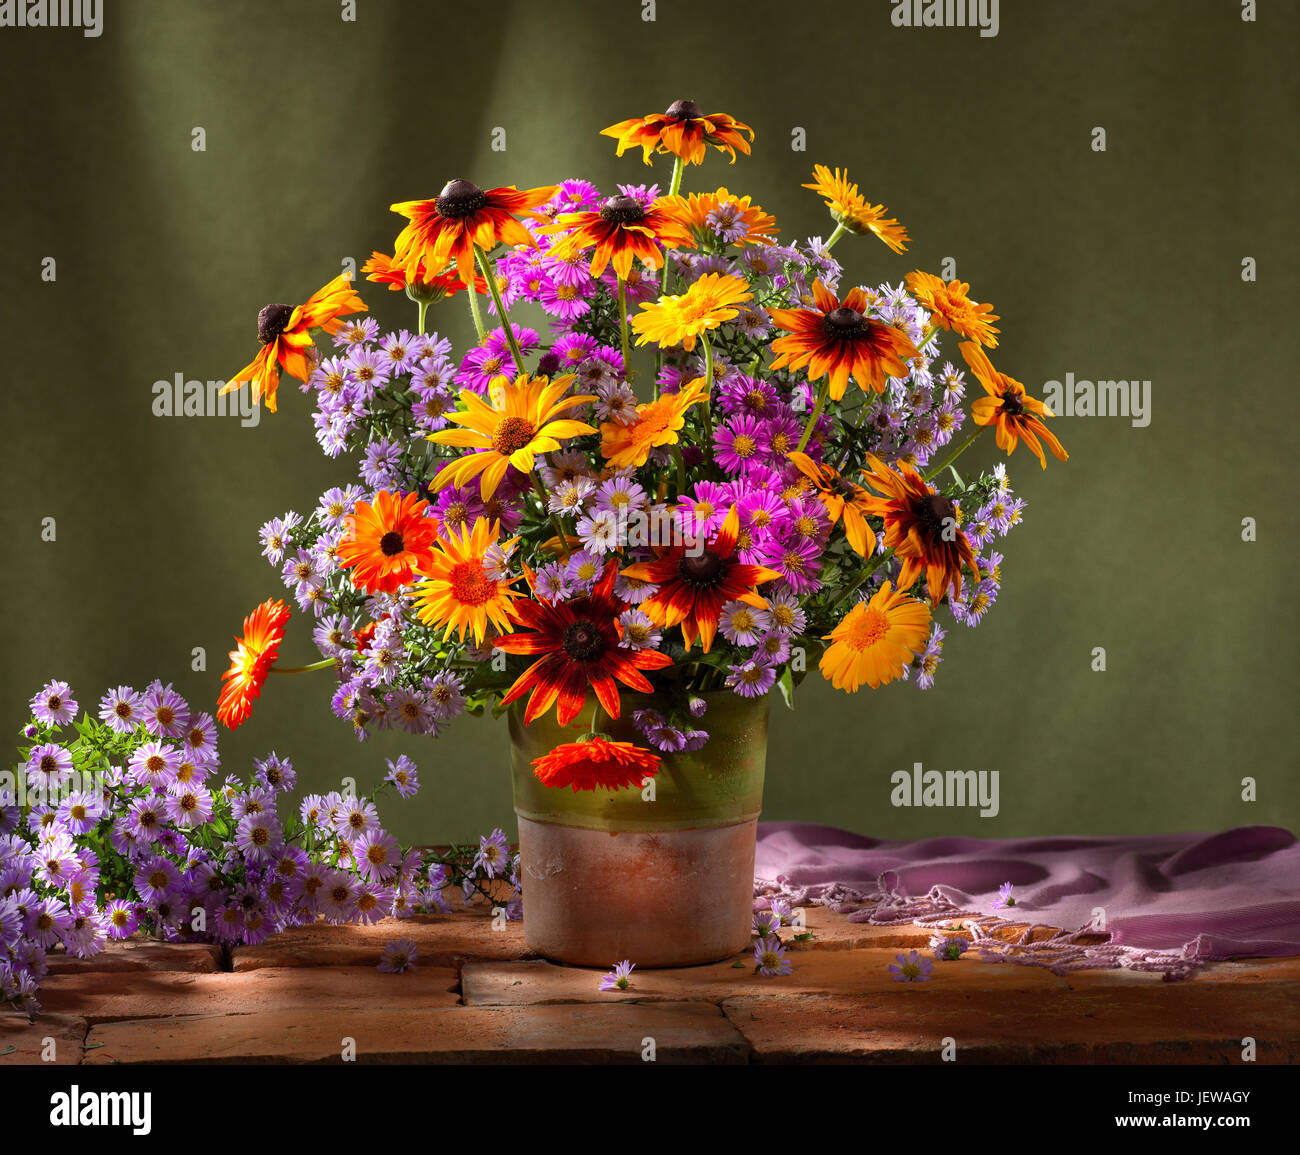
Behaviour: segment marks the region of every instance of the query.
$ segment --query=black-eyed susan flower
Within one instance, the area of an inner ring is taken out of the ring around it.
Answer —
[[[876,537],[866,520],[870,495],[865,489],[841,475],[831,465],[815,462],[804,453],[791,451],[786,456],[813,485],[832,526],[842,520],[849,545],[864,558],[875,553]]]
[[[1041,401],[1028,395],[1020,382],[994,369],[988,357],[979,345],[971,341],[958,345],[961,353],[988,396],[974,400],[971,405],[973,421],[980,426],[995,425],[996,444],[1009,455],[1013,453],[1020,439],[1039,458],[1042,469],[1046,467],[1043,444],[1062,462],[1070,456],[1040,418],[1053,416],[1052,411]]]
[[[664,261],[663,249],[694,245],[687,229],[655,202],[648,205],[634,197],[620,194],[606,198],[598,210],[563,214],[541,231],[561,234],[551,251],[551,256],[561,260],[592,249],[591,276],[598,276],[611,264],[621,281],[628,279],[635,258],[651,268],[660,268]]]
[[[691,100],[677,100],[663,113],[625,120],[602,130],[602,134],[618,141],[617,155],[621,157],[628,148],[639,147],[643,150],[643,162],[649,166],[653,154],[672,154],[687,164],[702,164],[706,154],[706,146],[711,146],[730,155],[733,164],[738,150],[748,155],[755,134],[749,126],[724,113],[704,114],[698,104]]]

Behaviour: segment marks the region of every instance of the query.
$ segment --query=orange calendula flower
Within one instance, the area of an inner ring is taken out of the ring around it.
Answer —
[[[637,419],[634,423],[604,422],[600,427],[602,438],[600,451],[610,466],[619,469],[638,467],[645,464],[652,449],[677,443],[680,431],[684,428],[686,411],[692,406],[704,400],[704,378],[697,378],[679,388],[679,392],[662,394],[658,399],[637,405]]]
[[[245,618],[242,637],[236,638],[236,648],[228,654],[231,664],[222,677],[223,685],[218,699],[217,718],[225,726],[232,729],[242,724],[250,715],[253,701],[259,697],[262,686],[277,658],[279,649],[291,612],[281,600],[267,599]]]
[[[1042,443],[1061,461],[1068,460],[1068,454],[1040,418],[1055,415],[1043,402],[1028,395],[1020,382],[995,370],[982,348],[974,342],[964,342],[958,346],[964,358],[988,396],[974,400],[971,405],[972,417],[977,425],[995,425],[996,444],[1010,456],[1021,439],[1040,461],[1042,468],[1046,467]]]
[[[836,168],[833,174],[827,166],[819,164],[814,166],[814,181],[801,186],[813,190],[823,197],[833,219],[847,230],[859,235],[874,234],[896,253],[904,253],[910,240],[905,228],[895,219],[884,217],[885,209],[883,205],[871,205],[859,193],[857,184],[849,181],[846,173]]]
[[[339,565],[351,569],[353,585],[367,592],[392,592],[412,581],[415,573],[430,557],[438,526],[436,519],[425,516],[430,506],[415,493],[400,494],[382,490],[375,493],[373,504],[358,500],[354,512],[343,520],[348,533],[338,546]]]
[[[614,741],[597,735],[587,740],[563,744],[533,761],[536,776],[544,785],[554,788],[571,787],[574,792],[581,790],[641,788],[646,779],[653,778],[660,768],[661,758],[654,752],[628,742]]]
[[[616,195],[605,199],[599,210],[561,214],[541,232],[563,233],[552,248],[551,256],[563,260],[581,251],[594,250],[590,271],[593,276],[599,276],[610,263],[621,280],[628,280],[634,257],[653,269],[661,267],[664,260],[663,249],[694,245],[689,232],[656,201],[648,207],[632,196]]]
[[[531,692],[523,720],[529,725],[555,704],[558,724],[567,726],[584,706],[589,686],[610,718],[619,718],[621,705],[617,683],[647,694],[654,688],[642,672],[672,666],[672,659],[662,652],[647,649],[638,651],[622,648],[617,619],[627,605],[613,594],[618,567],[610,560],[589,595],[554,604],[543,599],[516,601],[510,610],[515,623],[527,630],[494,639],[494,647],[515,655],[540,656],[513,684],[501,700],[504,706]],[[524,570],[532,585],[532,572]]]
[[[631,319],[631,328],[637,335],[637,346],[653,342],[665,348],[679,346],[691,352],[698,336],[736,317],[741,303],[751,300],[753,295],[746,280],[730,274],[708,273],[695,280],[684,294],[676,296],[661,296],[656,301],[643,303],[640,312]]]
[[[869,469],[863,470],[868,486],[882,496],[872,496],[864,505],[865,512],[882,517],[885,529],[884,543],[903,564],[896,583],[899,590],[907,590],[924,572],[932,602],[937,605],[951,587],[959,597],[962,586],[962,565],[968,565],[978,581],[980,576],[976,556],[965,534],[958,527],[958,510],[953,500],[935,491],[912,466],[899,461],[893,470],[876,456],[867,454]]]
[[[574,377],[571,373],[553,381],[546,377],[532,377],[522,372],[513,383],[500,376],[490,383],[492,406],[470,390],[459,394],[465,410],[446,414],[447,419],[466,428],[444,430],[428,435],[428,439],[438,444],[478,450],[443,467],[430,484],[435,492],[453,483],[459,487],[479,475],[482,500],[490,499],[511,464],[526,475],[533,470],[536,456],[560,449],[560,440],[597,432],[594,427],[579,421],[559,417],[566,411],[597,399],[591,395],[565,396]]]
[[[748,126],[723,113],[704,115],[699,105],[691,100],[677,100],[663,113],[625,120],[602,130],[601,134],[614,138],[618,142],[617,155],[621,157],[628,148],[639,147],[643,150],[643,162],[649,166],[653,154],[673,154],[688,164],[702,164],[706,154],[706,146],[711,146],[730,155],[731,163],[735,162],[737,149],[748,156],[755,132]]]
[[[895,680],[925,647],[930,631],[931,612],[923,602],[892,589],[887,580],[870,600],[856,604],[826,638],[832,643],[823,654],[819,664],[822,674],[837,689],[855,693],[863,683],[875,688]]]
[[[418,276],[420,266],[441,270],[454,260],[462,284],[474,284],[475,245],[487,252],[499,244],[537,246],[530,232],[516,217],[523,214],[543,223],[548,219],[544,215],[530,211],[553,195],[554,185],[519,191],[514,185],[484,190],[461,178],[449,181],[435,199],[394,203],[390,209],[408,218],[410,223],[400,232],[395,242],[394,262],[402,267],[409,282]]]
[[[278,303],[265,305],[258,314],[257,329],[262,348],[254,360],[228,380],[221,393],[231,393],[246,381],[252,384],[254,401],[264,398],[268,411],[277,412],[276,393],[281,369],[304,383],[308,381],[316,363],[315,348],[310,331],[316,327],[331,334],[341,328],[341,316],[367,311],[367,307],[353,288],[349,274],[340,274],[298,307]]]
[[[992,323],[1000,318],[992,312],[991,304],[973,302],[969,296],[970,284],[955,280],[946,283],[939,277],[917,270],[907,275],[906,282],[911,294],[931,315],[931,323],[954,332],[967,339],[991,348],[996,347],[999,330]]]
[[[500,631],[511,629],[508,611],[512,602],[519,594],[511,588],[511,579],[494,576],[485,569],[484,560],[490,548],[499,545],[499,552],[510,553],[518,538],[499,544],[499,523],[478,517],[472,526],[446,532],[436,543],[420,569],[422,580],[416,588],[416,616],[425,624],[435,628],[445,626],[444,639],[456,629],[462,642],[468,629],[477,645],[483,645],[489,625]]]
[[[776,220],[747,196],[741,197],[730,193],[724,186],[715,192],[664,197],[656,203],[693,234],[696,239],[714,240],[721,236],[729,243],[739,246],[758,244],[775,245]]]
[[[898,329],[866,317],[869,301],[861,288],[853,288],[842,302],[817,280],[813,287],[815,309],[770,309],[773,323],[790,334],[773,341],[771,348],[780,355],[771,368],[806,369],[810,382],[830,373],[830,398],[837,401],[843,397],[850,376],[862,387],[882,394],[887,386],[886,377],[906,377],[909,371],[905,362],[919,355],[911,340]]]
[[[829,517],[831,526],[842,520],[847,538],[852,548],[864,558],[874,554],[876,547],[876,537],[865,519],[870,495],[865,489],[841,475],[831,466],[813,461],[806,453],[790,452],[785,455],[812,484]]]
[[[698,541],[654,548],[655,560],[630,565],[623,572],[625,576],[655,584],[659,588],[640,608],[657,624],[667,627],[680,625],[686,648],[691,650],[698,636],[704,653],[709,653],[723,606],[730,601],[741,601],[761,609],[768,604],[754,589],[757,585],[780,579],[781,573],[763,566],[742,564],[735,555],[739,531],[739,515],[735,505],[711,541],[701,547]]]

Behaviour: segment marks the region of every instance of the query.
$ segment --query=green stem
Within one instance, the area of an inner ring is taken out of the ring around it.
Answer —
[[[837,227],[825,244],[825,248],[829,251],[840,238],[848,232],[847,228],[841,223],[837,223]]]
[[[677,489],[679,499],[686,491],[684,458],[680,444],[673,446],[673,453],[676,465],[677,477]]]
[[[704,421],[706,436],[705,448],[711,460],[713,451],[712,445],[713,439],[713,433],[711,415],[711,400],[714,375],[714,363],[710,344],[706,336],[702,334],[700,338],[702,342],[706,372],[704,394]]]
[[[283,667],[275,665],[270,666],[271,672],[286,674],[295,674],[333,667],[337,660],[333,658],[327,658],[318,662],[296,667]]]
[[[543,513],[548,514],[552,525],[557,535],[559,545],[563,558],[567,562],[570,556],[566,535],[556,515],[548,511],[548,498],[539,474],[535,472],[532,475],[535,489],[539,499]]]
[[[515,365],[516,373],[525,373],[523,358],[499,292],[492,264],[486,254],[479,246],[475,245],[474,249],[503,328]]]
[[[674,161],[674,165],[669,192],[668,196],[678,196],[685,165],[682,157],[677,156]],[[661,282],[661,296],[667,295],[670,270],[669,254],[666,248],[662,251],[663,263]],[[656,380],[662,365],[662,347],[656,351]],[[656,398],[657,396],[657,379],[656,381]]]
[[[857,577],[844,588],[828,605],[828,610],[832,610],[841,603],[852,593],[857,589],[879,568],[893,556],[893,551],[889,550],[869,566],[860,571]]]
[[[618,277],[618,299],[622,356],[623,356],[625,377],[631,378],[629,335],[628,325],[626,291],[626,283],[623,278]]]
[[[426,330],[426,319],[429,302],[426,300],[421,300],[417,302],[418,308],[418,335],[423,336]]]
[[[677,196],[679,192],[685,165],[682,156],[675,156],[673,172],[670,185],[669,196]]]
[[[475,287],[472,283],[465,288],[469,299],[470,310],[477,335],[478,343],[483,343],[486,338],[486,334],[477,297],[477,292]]]
[[[828,374],[820,390],[812,413],[804,429],[797,447],[796,452],[802,452],[810,439],[814,428],[824,409],[829,394],[830,384],[830,378]]]
[[[951,466],[955,461],[984,431],[989,426],[977,425],[965,439],[950,455],[945,461],[933,467],[922,476],[927,482]]]

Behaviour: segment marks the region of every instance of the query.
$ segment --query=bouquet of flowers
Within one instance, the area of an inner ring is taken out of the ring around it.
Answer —
[[[392,205],[405,220],[391,254],[376,252],[362,272],[416,304],[416,328],[382,331],[345,275],[299,306],[268,304],[257,318],[261,352],[225,389],[248,384],[272,411],[281,369],[314,396],[316,437],[327,456],[357,455],[360,472],[305,515],[291,511],[261,527],[263,551],[314,626],[313,641],[338,678],[332,709],[363,738],[380,726],[433,735],[459,713],[501,709],[526,696],[525,725],[552,710],[566,727],[593,695],[598,705],[589,731],[534,763],[542,782],[582,790],[638,784],[657,770],[660,753],[696,749],[708,741],[705,691],[760,697],[778,687],[788,705],[810,665],[846,693],[905,679],[923,690],[932,685],[950,622],[975,628],[996,599],[1002,578],[1000,539],[1023,519],[1004,466],[963,478],[953,463],[986,427],[1009,457],[1022,442],[1037,459],[1068,456],[1043,422],[1051,411],[991,363],[999,317],[963,283],[911,269],[897,282],[847,278],[835,247],[851,235],[903,255],[909,234],[842,173],[817,164],[807,185],[828,207],[833,231],[797,244],[779,240],[776,221],[748,196],[720,188],[682,193],[683,175],[713,148],[736,160],[755,137],[748,125],[681,100],[664,112],[606,128],[624,150],[674,158],[669,188],[634,183],[603,191],[581,179],[525,190],[450,180],[437,197]],[[291,610],[271,599],[250,616],[226,674],[217,716],[229,726],[243,722],[275,661]],[[427,325],[429,307],[465,294],[478,342],[460,355]],[[620,717],[623,690],[658,694],[662,708],[636,711],[637,743],[609,741],[600,719]],[[334,350],[317,350],[312,329],[332,337]]]

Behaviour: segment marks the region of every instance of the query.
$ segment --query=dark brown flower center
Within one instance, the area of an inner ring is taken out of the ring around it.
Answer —
[[[526,446],[534,439],[536,431],[533,425],[522,417],[506,417],[499,422],[493,435],[492,448],[498,453],[507,456]]]
[[[724,566],[724,559],[710,549],[706,548],[697,556],[684,555],[680,560],[678,566],[679,574],[683,581],[698,587],[709,587],[717,584]]]
[[[830,335],[842,339],[851,339],[864,335],[867,331],[866,321],[862,314],[851,308],[840,306],[825,315],[823,323],[824,330]]]
[[[466,217],[482,208],[486,204],[487,194],[471,182],[459,178],[448,181],[434,203],[440,216],[455,219]]]
[[[257,323],[259,340],[263,344],[270,344],[283,332],[294,310],[294,306],[282,303],[273,303],[265,306],[259,311]]]
[[[951,499],[939,494],[932,494],[917,500],[913,508],[914,514],[932,538],[942,538],[946,529],[955,528],[957,508]]]
[[[404,540],[402,534],[395,529],[384,534],[380,541],[381,552],[386,556],[391,557],[396,556],[404,552]]]
[[[1015,416],[1024,413],[1024,405],[1021,398],[1018,394],[1008,390],[1003,396],[1002,411],[1010,415]]]
[[[645,216],[645,210],[641,203],[632,197],[624,195],[607,197],[600,210],[600,218],[605,221],[624,224],[639,221]]]
[[[562,646],[565,652],[574,660],[584,662],[593,660],[601,655],[606,649],[606,641],[598,626],[587,620],[578,620],[569,625],[564,632]]]
[[[700,106],[692,100],[676,100],[666,109],[665,116],[677,121],[699,119],[704,115]]]

